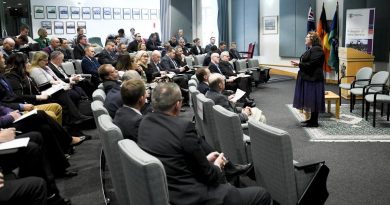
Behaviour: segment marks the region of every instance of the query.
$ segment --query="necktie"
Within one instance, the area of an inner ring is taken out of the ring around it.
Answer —
[[[173,63],[176,70],[177,66],[177,65],[175,61],[171,59],[171,60]]]
[[[215,64],[220,74],[222,74],[222,73],[218,65],[216,64]]]
[[[156,67],[159,72],[161,71],[159,65],[160,64],[155,64]]]

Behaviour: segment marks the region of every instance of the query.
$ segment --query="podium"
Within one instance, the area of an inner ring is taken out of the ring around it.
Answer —
[[[365,67],[369,67],[373,68],[374,56],[356,49],[343,47],[339,47],[339,67],[340,79],[343,73],[344,73],[345,76],[355,76],[359,69]],[[341,96],[346,99],[350,99],[350,95],[348,90],[343,90],[342,88],[341,92]],[[351,83],[354,79],[352,78],[343,78],[341,83]]]

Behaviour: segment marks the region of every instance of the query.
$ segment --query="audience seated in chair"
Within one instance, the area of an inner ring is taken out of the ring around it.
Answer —
[[[208,82],[210,74],[210,70],[207,68],[198,68],[196,72],[196,78],[198,79],[199,83],[197,87],[197,90],[201,93],[205,95],[208,90],[210,89],[209,86],[209,82]]]
[[[236,188],[226,182],[222,174],[226,161],[223,153],[214,152],[202,139],[197,136],[193,123],[177,118],[180,112],[182,100],[180,89],[176,84],[170,83],[160,83],[153,91],[152,96],[152,100],[154,112],[150,113],[144,117],[140,124],[138,136],[138,144],[143,150],[156,157],[161,161],[165,168],[168,182],[169,196],[171,204],[237,204],[241,203],[248,204],[271,204],[271,199],[268,193],[263,189],[259,187]]]
[[[215,45],[215,37],[210,37],[210,42],[207,46],[206,44],[205,51],[205,53],[209,53],[211,51],[211,47]]]
[[[107,41],[103,50],[103,51],[98,54],[97,53],[98,59],[99,64],[103,65],[104,64],[110,64],[114,66],[116,65],[117,61],[117,56],[115,53],[115,45],[113,41]]]
[[[94,85],[96,87],[98,86],[100,82],[98,74],[98,68],[100,67],[100,63],[96,60],[95,55],[94,47],[88,46],[84,49],[85,53],[81,63],[82,71],[85,74],[92,74],[91,81]]]
[[[88,45],[87,38],[85,35],[78,35],[77,40],[77,44],[75,44],[73,52],[74,56],[74,59],[78,59],[82,60],[85,55],[85,50]]]
[[[191,47],[190,54],[195,55],[205,54],[204,53],[204,52],[201,46],[201,42],[199,38],[195,38],[193,41],[194,45]]]
[[[121,83],[119,80],[119,75],[117,70],[110,64],[102,64],[98,69],[98,74],[100,79],[103,84],[104,90],[106,94],[113,88],[115,87],[119,87]]]

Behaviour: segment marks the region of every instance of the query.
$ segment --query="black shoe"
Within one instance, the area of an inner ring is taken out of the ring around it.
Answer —
[[[310,118],[309,120],[302,121],[299,123],[310,123]]]
[[[313,123],[309,122],[309,123],[302,125],[302,127],[308,127],[309,128],[313,127],[317,127],[320,125],[317,123]]]
[[[61,178],[65,178],[77,176],[78,174],[78,172],[76,171],[70,171],[66,170],[66,171],[58,175],[57,177]]]
[[[74,144],[71,145],[73,146],[77,146],[81,144],[85,141],[90,140],[92,137],[88,135],[86,135],[78,137],[80,138],[80,141]]]
[[[82,116],[77,120],[73,122],[72,123],[72,124],[77,125],[78,125],[85,122],[89,120],[91,120],[94,118],[91,116],[86,116],[84,115]]]

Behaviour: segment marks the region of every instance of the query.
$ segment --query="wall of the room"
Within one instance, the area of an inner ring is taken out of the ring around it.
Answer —
[[[109,19],[94,20],[93,18],[89,19],[58,19],[47,19],[45,14],[45,19],[32,19],[32,30],[30,32],[34,39],[38,37],[37,32],[41,25],[41,21],[51,21],[53,25],[55,21],[63,21],[65,26],[67,21],[75,21],[77,27],[77,21],[85,21],[86,23],[88,37],[100,37],[104,40],[108,34],[117,34],[118,29],[122,28],[125,29],[125,34],[129,34],[132,27],[135,28],[136,32],[140,32],[143,37],[148,38],[151,32],[160,32],[160,23],[159,19],[155,20],[123,20],[123,18],[119,20]],[[33,11],[34,5],[44,6],[46,12],[46,6],[56,6],[58,11],[58,6],[68,6],[69,12],[71,6],[80,7],[91,7],[89,8],[96,7],[122,8],[134,8],[160,9],[160,0],[129,1],[121,0],[100,1],[92,0],[49,0],[51,1],[43,0],[31,0],[31,10]],[[60,37],[73,38],[76,34],[66,34],[66,28],[65,30],[65,34],[59,35],[54,35]],[[33,12],[32,15],[34,17]]]
[[[193,5],[192,0],[171,0],[171,35],[175,35],[180,27],[184,30],[184,35],[188,41],[192,42],[193,36],[192,37],[193,32],[192,25],[192,19],[193,13],[192,15],[193,8],[192,10]]]

